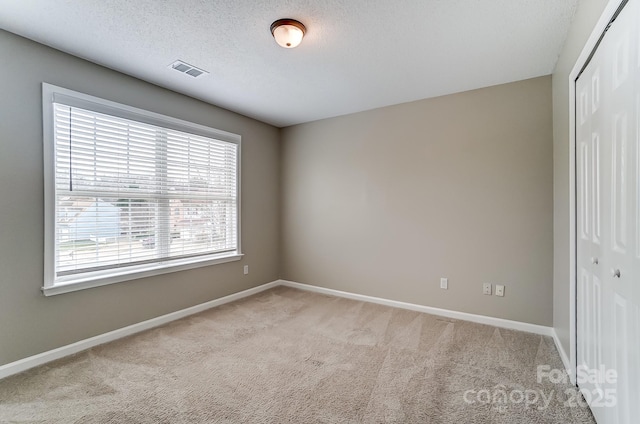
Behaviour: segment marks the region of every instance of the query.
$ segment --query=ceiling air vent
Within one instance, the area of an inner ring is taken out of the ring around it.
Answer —
[[[208,72],[191,65],[183,61],[177,60],[169,66],[171,68],[175,70],[188,75],[195,78],[203,76],[208,74]]]

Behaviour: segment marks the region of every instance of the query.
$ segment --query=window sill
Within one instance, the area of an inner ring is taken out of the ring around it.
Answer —
[[[51,296],[76,291],[143,278],[163,274],[229,262],[240,260],[244,255],[240,253],[235,253],[222,256],[210,256],[197,261],[174,261],[166,263],[148,265],[134,270],[112,271],[107,274],[76,276],[75,278],[58,282],[52,285],[43,287],[42,291],[45,296]]]

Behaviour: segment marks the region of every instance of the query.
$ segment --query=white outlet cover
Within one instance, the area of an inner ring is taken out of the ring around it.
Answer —
[[[448,289],[448,278],[441,278],[440,281],[440,288],[443,289]]]
[[[496,297],[497,296],[503,297],[504,295],[505,286],[503,285],[496,285],[495,290]]]
[[[492,287],[490,283],[484,283],[483,286],[483,294],[486,295],[491,295],[492,293]]]
[[[248,265],[244,265],[244,269],[243,267],[244,273],[245,275],[249,273],[249,267]]]

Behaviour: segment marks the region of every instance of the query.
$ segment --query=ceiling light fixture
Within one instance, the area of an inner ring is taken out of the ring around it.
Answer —
[[[298,46],[301,42],[306,32],[306,28],[301,22],[291,19],[280,19],[272,23],[271,28],[271,32],[275,40],[281,47],[288,48],[293,48]]]

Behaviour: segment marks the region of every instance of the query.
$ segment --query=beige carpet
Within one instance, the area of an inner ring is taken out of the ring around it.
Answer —
[[[42,423],[474,423],[593,423],[588,408],[566,406],[568,385],[536,381],[537,366],[563,367],[551,338],[439,317],[281,287],[157,328],[0,381],[0,422]],[[534,393],[542,393],[551,399],[547,407],[541,395],[536,403]]]

